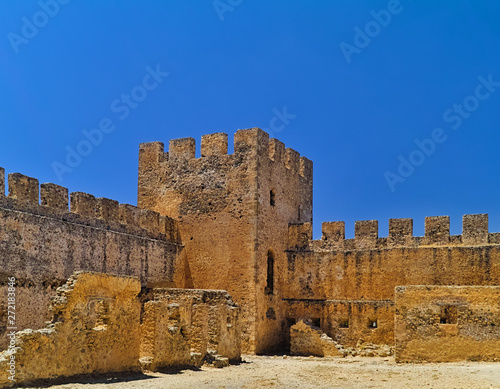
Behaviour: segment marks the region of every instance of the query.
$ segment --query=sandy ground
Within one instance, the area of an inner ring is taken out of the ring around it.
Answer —
[[[393,358],[319,358],[268,356],[244,356],[244,364],[220,369],[205,367],[199,370],[182,370],[174,372],[146,374],[103,378],[77,383],[65,384],[50,386],[54,388],[77,389],[100,388],[104,389],[133,388],[174,388],[178,389],[227,388],[358,388],[500,388],[500,363],[480,363],[476,362],[436,364],[396,364]]]

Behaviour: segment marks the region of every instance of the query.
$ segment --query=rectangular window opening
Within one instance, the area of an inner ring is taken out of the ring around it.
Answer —
[[[339,328],[349,328],[349,320],[347,319],[343,319],[345,320],[340,320],[338,323]]]
[[[457,324],[458,318],[458,313],[457,306],[455,305],[443,305],[445,306],[441,306],[440,323],[441,324]]]
[[[378,327],[378,320],[376,319],[368,319],[368,328],[373,329],[377,329]]]

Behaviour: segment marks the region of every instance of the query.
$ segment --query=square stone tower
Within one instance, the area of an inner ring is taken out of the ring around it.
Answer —
[[[191,138],[171,140],[168,152],[164,152],[164,145],[160,142],[140,144],[139,165],[138,206],[179,219],[181,239],[185,246],[186,262],[176,270],[180,288],[226,289],[242,308],[243,352],[264,353],[279,347],[284,340],[285,316],[282,294],[286,271],[286,254],[289,223],[312,222],[312,162],[275,139],[270,139],[267,133],[257,128],[237,131],[234,138],[234,154],[228,155],[228,136],[224,133],[205,135],[201,141],[201,158],[195,158],[195,140]]]

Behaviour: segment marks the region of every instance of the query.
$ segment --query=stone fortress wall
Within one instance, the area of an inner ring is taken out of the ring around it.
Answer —
[[[500,361],[500,286],[403,286],[396,288],[395,299],[395,326],[396,362],[452,362],[468,360],[473,361]]]
[[[378,222],[374,220],[355,222],[355,239],[345,239],[345,224],[341,222],[322,223],[322,240],[312,240],[312,227],[310,223],[290,225],[289,236],[287,279],[284,297],[287,302],[287,312],[288,322],[293,324],[296,320],[305,317],[313,318],[329,336],[343,344],[353,346],[360,340],[373,343],[394,344],[395,287],[408,285],[489,286],[500,286],[500,233],[488,233],[488,215],[464,215],[462,235],[450,235],[450,219],[446,216],[425,218],[425,237],[413,237],[413,219],[389,219],[389,236],[380,238],[378,234]]]
[[[182,245],[179,239],[178,222],[153,211],[141,209],[133,206],[79,192],[69,194],[67,189],[54,184],[39,184],[38,180],[16,173],[8,175],[8,197],[5,196],[5,169],[0,170],[0,294],[6,297],[8,277],[16,277],[16,323],[19,328],[40,329],[49,318],[50,299],[55,295],[57,287],[62,286],[75,271],[91,271],[139,277],[143,287],[175,287],[174,271],[177,261],[183,260]],[[1,299],[0,304],[0,347],[5,347],[7,340],[5,336],[7,317],[6,299]]]

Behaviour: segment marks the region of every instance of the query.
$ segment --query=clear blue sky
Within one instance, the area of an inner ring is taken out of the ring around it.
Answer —
[[[314,161],[314,237],[320,237],[322,221],[345,220],[348,238],[353,236],[355,220],[379,219],[380,236],[387,236],[388,218],[413,217],[415,235],[424,234],[424,216],[450,215],[452,234],[461,234],[461,215],[468,213],[490,213],[490,232],[500,232],[500,109],[500,4],[497,0],[471,1],[290,1],[240,0],[200,1],[43,1],[0,2],[0,113],[1,145],[0,164],[8,173],[19,172],[76,190],[136,205],[138,144],[144,142],[192,136],[199,142],[201,135],[221,131],[232,134],[239,128],[275,126],[272,135]],[[73,171],[55,174],[54,161],[66,166],[67,148],[88,152],[80,143],[86,139],[83,130],[91,131],[103,122],[104,129],[114,127],[89,154],[73,162]],[[122,101],[133,91],[135,97]]]

